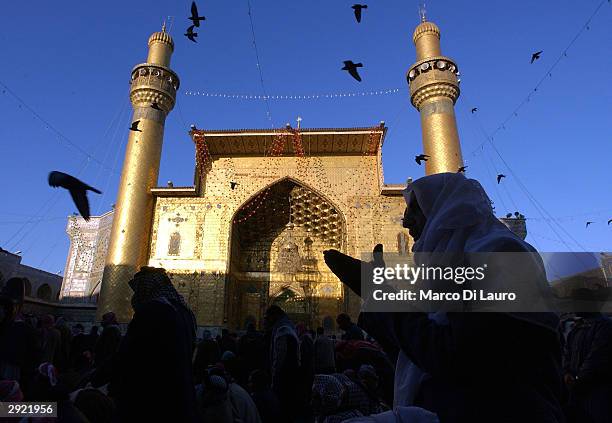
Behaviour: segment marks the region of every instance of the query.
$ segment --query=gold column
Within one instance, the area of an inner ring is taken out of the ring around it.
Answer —
[[[131,72],[131,82],[130,99],[134,110],[132,122],[139,121],[138,127],[139,131],[130,131],[118,193],[113,223],[98,304],[98,320],[106,312],[111,311],[115,312],[120,323],[130,321],[133,312],[130,302],[132,292],[127,284],[137,270],[148,262],[150,238],[154,206],[154,199],[150,190],[157,185],[163,138],[165,118],[175,105],[176,92],[179,86],[178,76],[168,67],[174,47],[173,39],[163,29],[151,36],[148,41],[149,51],[147,62],[136,66]],[[159,110],[151,107],[155,102]]]
[[[454,109],[454,105],[460,94],[457,66],[452,59],[442,56],[440,46],[440,30],[434,23],[423,21],[415,30],[413,37],[417,55],[417,62],[411,66],[407,74],[412,105],[420,111],[423,143],[423,153],[431,156],[425,165],[426,175],[445,172],[457,172],[463,163]]]

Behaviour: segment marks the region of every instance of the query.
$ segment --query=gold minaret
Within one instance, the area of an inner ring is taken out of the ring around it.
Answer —
[[[177,74],[169,68],[171,57],[175,44],[163,25],[162,31],[152,34],[148,41],[149,50],[147,61],[134,67],[131,74],[130,99],[134,110],[132,122],[138,121],[137,131],[130,130],[117,199],[114,218],[106,260],[98,305],[98,320],[106,312],[111,311],[115,312],[120,322],[127,322],[131,318],[132,310],[130,303],[131,291],[127,283],[140,267],[147,264],[154,203],[151,189],[157,185],[162,147],[165,120],[168,113],[173,109],[179,82]]]
[[[413,41],[416,47],[416,63],[411,66],[407,73],[412,105],[420,111],[424,153],[430,156],[425,166],[426,175],[445,172],[457,172],[463,163],[454,109],[454,105],[460,94],[457,64],[452,59],[442,56],[440,45],[440,30],[435,24],[426,20],[424,10],[421,11],[421,23],[416,27],[413,37]]]

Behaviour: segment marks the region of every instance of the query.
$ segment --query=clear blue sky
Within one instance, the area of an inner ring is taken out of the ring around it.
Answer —
[[[199,1],[200,13],[206,16],[196,45],[183,38],[190,1],[131,0],[96,3],[68,0],[60,2],[36,1],[3,3],[0,31],[1,81],[70,140],[117,172],[110,174],[61,141],[7,92],[0,93],[0,152],[2,171],[0,214],[0,246],[11,251],[22,250],[25,263],[55,272],[63,270],[67,253],[66,216],[75,211],[68,194],[47,187],[47,173],[54,169],[72,173],[104,191],[104,196],[90,195],[94,214],[108,210],[115,199],[131,111],[127,98],[130,68],[146,59],[148,35],[159,29],[165,15],[177,16],[172,32],[176,46],[171,66],[182,79],[177,108],[168,116],[159,181],[173,180],[176,186],[192,184],[194,149],[187,132],[189,123],[208,129],[269,127],[263,101],[203,98],[184,95],[185,90],[262,95],[253,46],[246,1]],[[386,183],[397,183],[424,175],[412,158],[422,150],[418,113],[410,106],[405,74],[415,57],[411,34],[418,21],[417,0],[371,0],[360,25],[354,21],[350,0],[277,1],[250,0],[264,80],[269,95],[353,92],[400,88],[398,94],[338,99],[270,101],[273,122],[279,126],[302,115],[304,127],[369,126],[385,120],[390,129],[383,150]],[[612,157],[612,50],[612,7],[606,2],[589,26],[517,116],[494,139],[495,146],[532,195],[558,222],[552,226],[572,250],[581,251],[571,238],[590,251],[611,250],[612,227],[605,224],[612,216],[610,165]],[[499,215],[518,209],[529,218],[529,240],[542,251],[568,251],[568,246],[561,242],[490,146],[476,150],[484,142],[481,127],[490,134],[528,94],[587,20],[601,0],[485,1],[456,2],[432,0],[427,3],[428,17],[441,27],[443,53],[457,60],[462,74],[462,96],[455,107],[468,175],[481,181],[496,204]],[[364,62],[361,84],[338,69],[347,59]],[[542,60],[530,66],[531,52],[543,50]],[[510,175],[498,188],[494,179],[497,172]],[[44,213],[44,220],[24,223]],[[471,107],[479,107],[476,117],[469,113]],[[596,222],[585,230],[587,219]]]

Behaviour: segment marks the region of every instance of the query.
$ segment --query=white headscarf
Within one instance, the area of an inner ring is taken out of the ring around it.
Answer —
[[[427,221],[420,237],[413,246],[416,264],[427,264],[430,253],[522,252],[538,253],[532,246],[518,237],[496,218],[493,212],[490,200],[478,181],[466,178],[462,173],[441,173],[420,178],[409,185],[403,193],[407,206],[415,198]],[[420,384],[426,374],[412,362],[404,353],[400,350],[396,371],[396,395],[394,399],[394,406],[412,405]],[[555,331],[558,320],[553,313],[507,313],[513,317]],[[448,323],[445,313],[430,313],[429,318],[442,326]],[[545,275],[543,264],[536,254],[534,254],[534,269],[541,268],[541,274]]]
[[[414,196],[427,220],[421,236],[413,246],[413,252],[458,252],[503,251],[498,248],[512,243],[512,251],[536,252],[533,247],[519,238],[494,216],[490,200],[478,181],[466,178],[462,173],[441,173],[420,178],[409,185],[403,193],[407,205]]]

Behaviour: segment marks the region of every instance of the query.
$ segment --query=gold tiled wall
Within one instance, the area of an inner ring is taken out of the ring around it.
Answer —
[[[397,252],[399,243],[404,248],[410,249],[407,233],[400,225],[405,205],[402,196],[380,196],[382,177],[381,156],[319,156],[306,158],[292,157],[223,157],[214,159],[200,185],[200,197],[158,197],[156,201],[149,265],[165,267],[173,276],[174,281],[196,312],[199,325],[223,325],[225,294],[225,276],[229,271],[231,230],[235,213],[257,194],[269,186],[286,178],[311,189],[326,199],[342,214],[345,224],[342,251],[357,257],[364,251],[370,251],[375,244],[383,243],[386,251]],[[174,232],[180,234],[179,254],[169,254],[169,244]],[[352,315],[357,315],[359,308],[358,299],[350,298],[345,301]],[[397,240],[400,233],[404,233],[401,243]],[[321,272],[327,271],[319,266]]]

